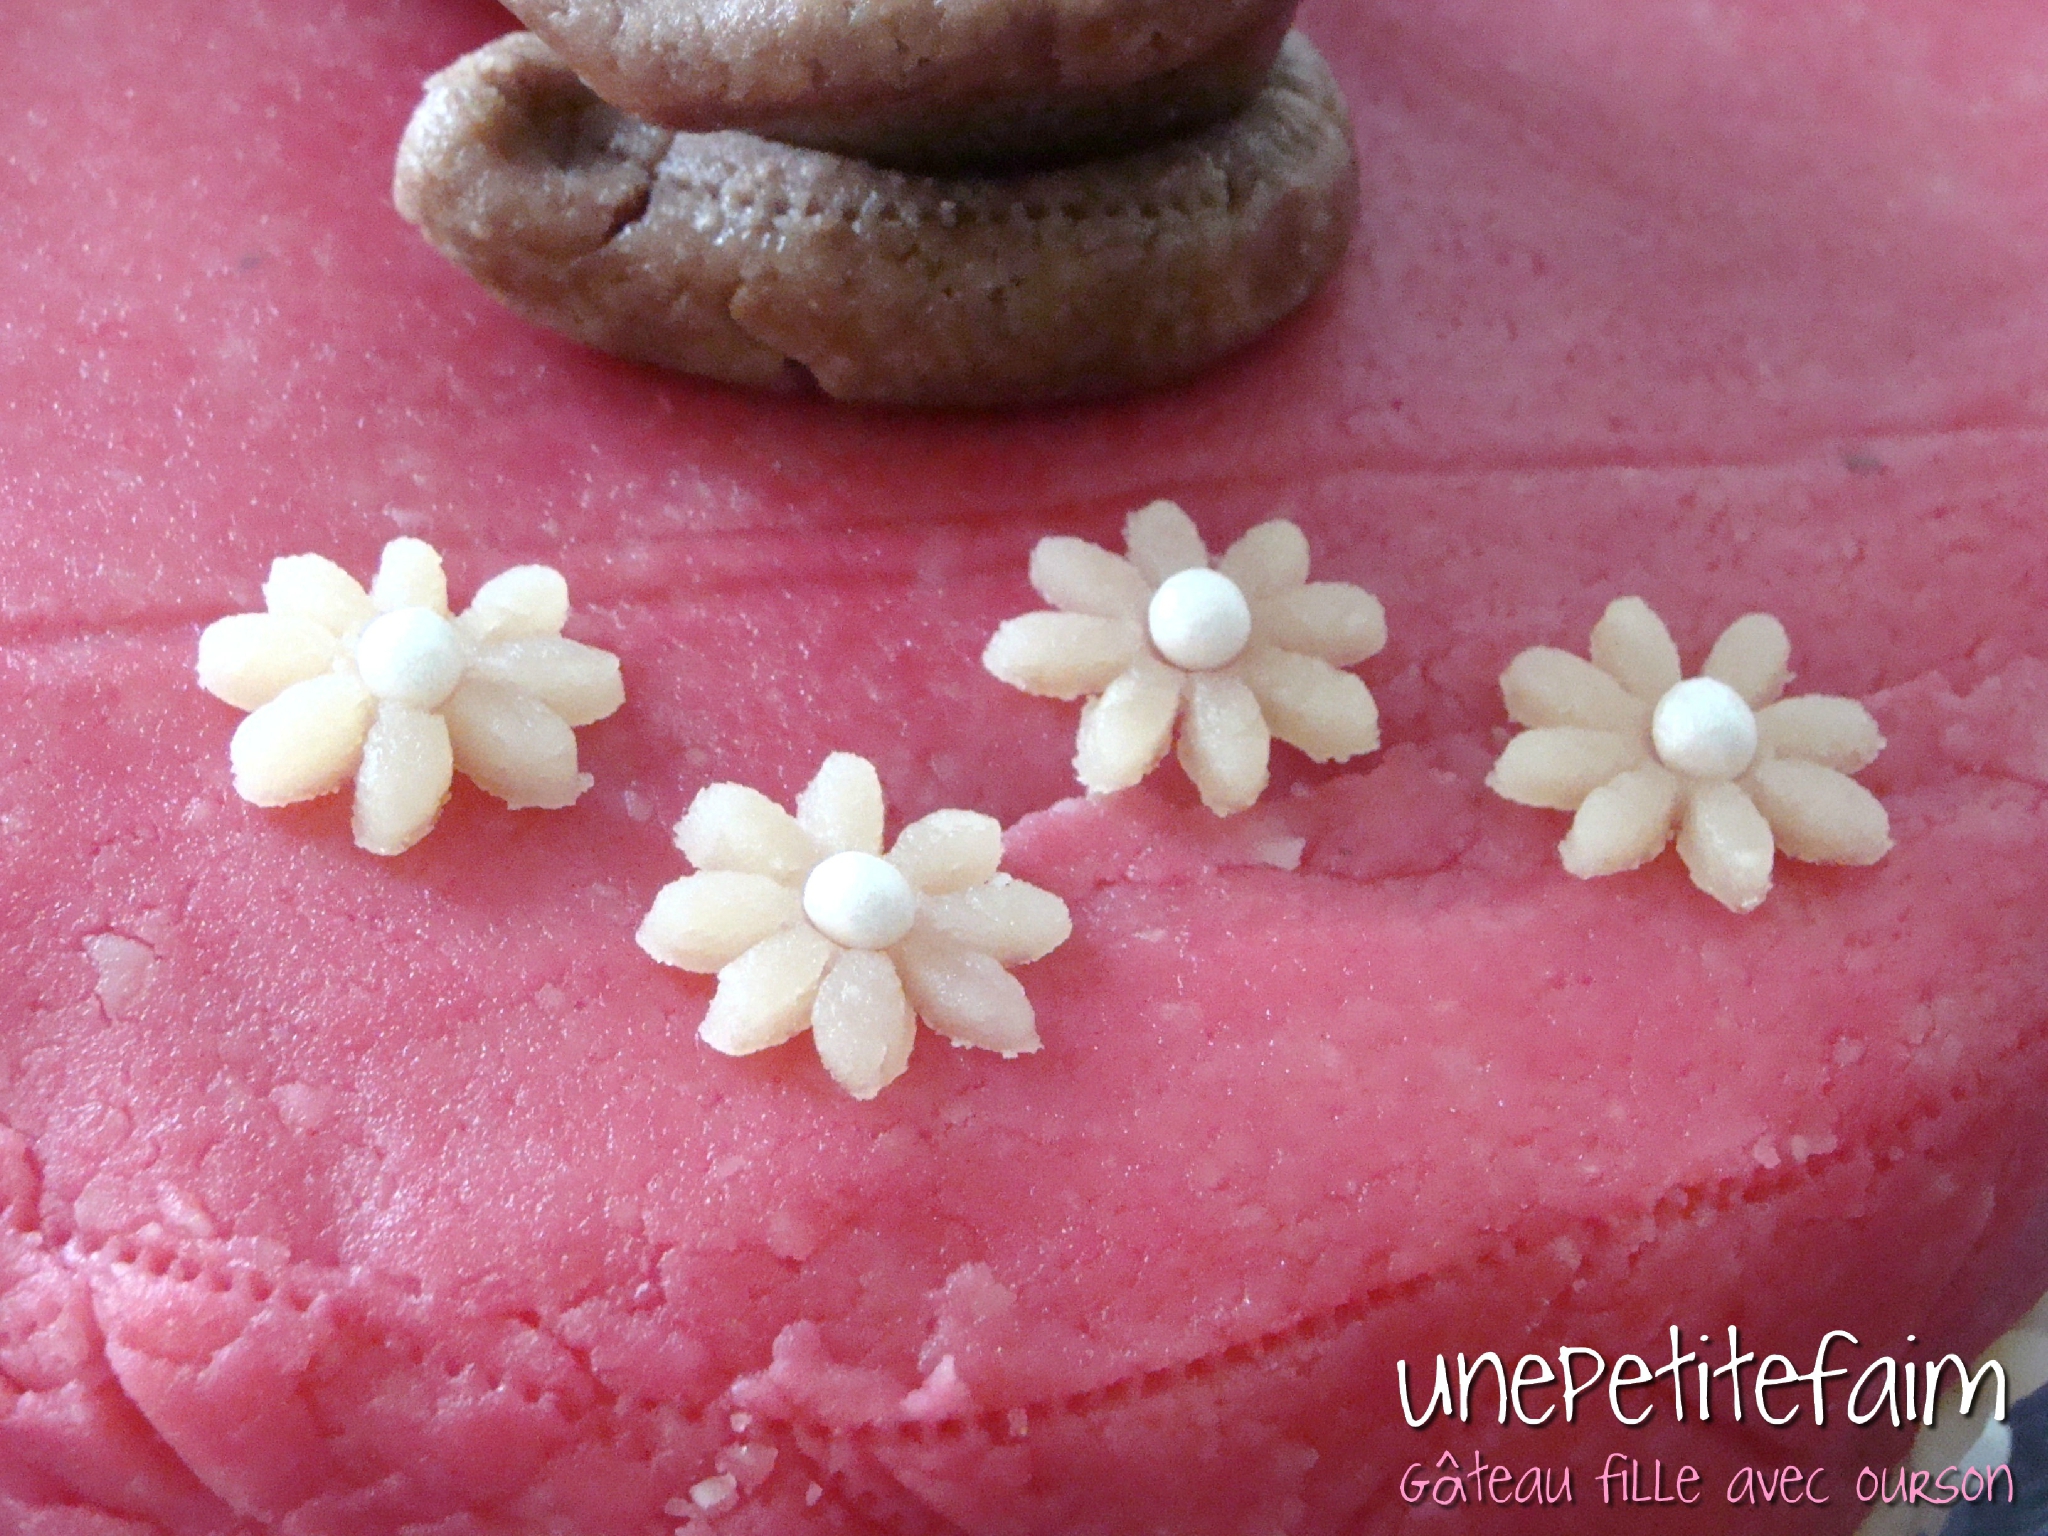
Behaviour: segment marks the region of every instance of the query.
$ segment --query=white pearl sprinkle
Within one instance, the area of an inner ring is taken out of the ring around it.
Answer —
[[[822,936],[848,949],[881,950],[898,943],[908,934],[916,918],[917,896],[907,879],[889,862],[868,853],[850,851],[831,855],[816,866],[805,882],[801,903],[807,920]]]
[[[356,645],[356,667],[364,685],[379,699],[430,711],[442,705],[460,682],[466,661],[462,642],[450,621],[427,607],[407,607],[382,615],[365,627]]]
[[[1652,740],[1659,759],[1671,770],[1694,778],[1724,780],[1736,778],[1750,766],[1758,748],[1758,726],[1753,710],[1731,687],[1711,677],[1697,677],[1677,683],[1660,698],[1652,717]]]
[[[1225,666],[1239,657],[1250,637],[1252,615],[1242,590],[1229,578],[1213,570],[1196,566],[1177,573],[1164,580],[1154,593],[1147,612],[1148,628],[1153,646],[1165,660],[1184,670],[1205,671]]]

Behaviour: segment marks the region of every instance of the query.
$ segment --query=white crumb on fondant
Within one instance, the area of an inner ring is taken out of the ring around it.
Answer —
[[[296,1133],[309,1134],[322,1128],[329,1120],[335,1104],[335,1094],[331,1091],[300,1082],[288,1082],[273,1088],[268,1095],[269,1102],[275,1107],[282,1123]]]
[[[942,1355],[918,1387],[905,1394],[901,1405],[904,1416],[910,1420],[933,1421],[970,1416],[975,1410],[975,1403],[966,1383],[960,1376],[953,1355]]]
[[[1284,871],[1294,871],[1299,869],[1306,847],[1306,839],[1299,837],[1285,837],[1265,840],[1257,844],[1254,851],[1261,862]]]
[[[85,941],[86,954],[95,972],[95,993],[110,1019],[121,1019],[139,1007],[151,987],[156,952],[149,944],[125,934],[104,932],[89,936]]]
[[[738,1490],[736,1477],[722,1473],[705,1479],[692,1486],[690,1493],[690,1500],[698,1510],[709,1511],[723,1506],[736,1498]]]
[[[218,1224],[199,1198],[186,1189],[171,1187],[163,1190],[158,1197],[158,1208],[166,1225],[171,1229],[200,1239],[211,1239],[218,1235]]]
[[[1318,762],[1346,761],[1378,747],[1378,709],[1363,681],[1346,670],[1378,652],[1386,642],[1384,616],[1378,600],[1354,584],[1310,582],[1307,542],[1295,524],[1279,519],[1252,528],[1214,563],[1192,521],[1178,505],[1160,500],[1129,516],[1124,557],[1072,537],[1043,538],[1031,555],[1031,584],[1053,608],[1007,620],[989,641],[982,663],[998,679],[1031,694],[1085,700],[1077,740],[1076,773],[1090,793],[1106,793],[1138,783],[1177,741],[1180,760],[1210,811],[1226,816],[1253,805],[1266,788],[1271,740],[1277,736]]]
[[[760,1486],[772,1473],[779,1459],[779,1451],[772,1445],[744,1442],[727,1447],[719,1453],[717,1464],[720,1471],[732,1475],[742,1489],[751,1490]]]

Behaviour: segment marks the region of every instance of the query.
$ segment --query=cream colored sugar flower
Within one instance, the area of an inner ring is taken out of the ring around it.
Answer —
[[[1267,785],[1270,742],[1276,736],[1319,762],[1344,761],[1378,747],[1378,710],[1363,681],[1343,670],[1377,653],[1386,642],[1384,615],[1378,600],[1354,584],[1310,582],[1307,540],[1293,523],[1279,519],[1252,528],[1213,564],[1193,521],[1175,504],[1160,500],[1130,515],[1123,558],[1072,536],[1041,539],[1031,557],[1030,582],[1054,608],[1005,621],[985,649],[983,664],[999,679],[1029,693],[1060,699],[1085,698],[1074,761],[1079,780],[1093,794],[1137,784],[1161,759],[1178,731],[1178,756],[1209,810],[1223,816],[1251,807]]]
[[[441,558],[417,538],[389,542],[369,591],[332,561],[312,554],[277,559],[264,586],[265,613],[235,615],[208,626],[199,640],[198,676],[204,689],[250,713],[233,734],[230,753],[236,791],[255,805],[281,806],[329,794],[354,780],[354,841],[373,854],[397,855],[430,831],[457,769],[511,806],[557,808],[572,804],[592,780],[578,771],[574,728],[607,717],[624,702],[618,664],[612,655],[560,635],[569,610],[566,581],[547,566],[517,566],[484,584],[465,613],[451,618]]]
[[[1064,902],[1049,892],[999,873],[1003,834],[993,818],[967,811],[941,809],[909,825],[884,855],[884,800],[875,769],[858,755],[828,756],[790,814],[751,787],[722,782],[701,790],[675,829],[675,841],[698,871],[664,887],[640,927],[637,941],[655,960],[719,978],[699,1035],[716,1050],[735,1057],[777,1046],[808,1029],[830,1075],[855,1098],[870,1099],[908,1067],[918,1018],[956,1043],[1015,1056],[1040,1049],[1032,1004],[1005,967],[1038,959],[1066,940],[1071,924]]]
[[[1508,743],[1487,782],[1498,794],[1520,804],[1577,813],[1559,852],[1568,871],[1585,878],[1632,869],[1656,857],[1676,833],[1679,854],[1696,885],[1736,912],[1753,910],[1769,891],[1775,849],[1809,862],[1869,865],[1891,848],[1886,811],[1874,796],[1848,776],[1873,761],[1885,744],[1870,713],[1856,700],[1816,695],[1783,699],[1790,643],[1778,620],[1760,613],[1739,618],[1719,636],[1699,677],[1683,680],[1678,652],[1661,620],[1642,600],[1631,597],[1612,602],[1591,634],[1590,661],[1546,646],[1515,657],[1501,680],[1510,718],[1527,729]]]

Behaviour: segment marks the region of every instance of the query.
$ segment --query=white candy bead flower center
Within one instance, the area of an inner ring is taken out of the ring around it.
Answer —
[[[1248,603],[1241,589],[1231,579],[1214,570],[1198,567],[1177,572],[1161,583],[1150,601],[1147,617],[1150,640],[1163,659],[1186,671],[1203,671],[1217,669],[1237,659],[1249,640],[1252,622]]]
[[[816,866],[804,884],[802,903],[805,916],[817,933],[848,949],[881,950],[899,943],[910,931],[917,913],[917,896],[907,879],[890,863],[869,853],[850,851],[831,855]]]
[[[450,621],[426,607],[408,607],[384,614],[365,627],[356,646],[356,666],[364,685],[379,699],[430,711],[442,705],[460,682],[465,664],[462,642]]]
[[[1669,769],[1696,778],[1721,780],[1734,779],[1748,769],[1756,755],[1759,737],[1755,712],[1731,687],[1711,677],[1697,677],[1677,683],[1660,698],[1652,717],[1652,739],[1658,757]]]

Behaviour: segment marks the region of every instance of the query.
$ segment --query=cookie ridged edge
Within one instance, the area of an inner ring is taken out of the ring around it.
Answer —
[[[1243,114],[1170,144],[1073,167],[1006,177],[920,176],[733,131],[682,135],[638,121],[601,102],[539,37],[515,33],[471,54],[433,78],[401,144],[394,189],[398,208],[440,249],[525,315],[612,353],[755,388],[798,385],[806,373],[838,400],[920,406],[996,406],[1103,397],[1178,381],[1243,345],[1300,305],[1336,265],[1349,240],[1359,195],[1349,121],[1333,78],[1312,45],[1298,33],[1287,38],[1265,89]]]

